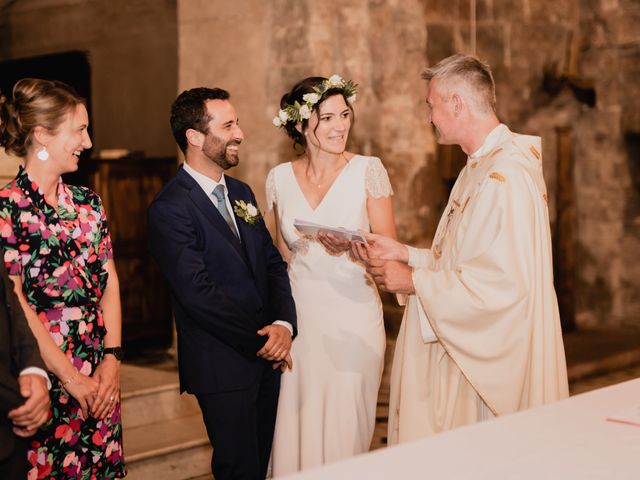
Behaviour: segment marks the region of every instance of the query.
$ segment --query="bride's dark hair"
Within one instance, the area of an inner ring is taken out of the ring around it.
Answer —
[[[314,87],[320,86],[323,82],[327,81],[327,78],[315,76],[305,78],[294,85],[291,90],[283,95],[280,102],[280,108],[284,109],[289,105],[293,105],[296,101],[300,104],[304,104],[303,96],[309,93],[314,93]],[[338,87],[334,88],[329,88],[312,108],[312,113],[317,112],[320,106],[326,99],[335,95],[342,95],[346,104],[351,112],[352,122],[355,120],[353,108],[347,99],[344,89]],[[296,129],[296,123],[292,121],[286,123],[283,127],[286,131],[288,136],[294,141],[294,149],[299,145],[304,150],[307,144],[304,134]],[[301,122],[302,132],[306,129],[309,121],[304,118]]]

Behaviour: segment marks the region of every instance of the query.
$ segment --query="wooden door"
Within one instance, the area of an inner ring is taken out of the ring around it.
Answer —
[[[130,351],[136,347],[170,347],[172,336],[172,314],[168,287],[155,261],[150,254],[148,246],[147,209],[156,193],[175,175],[177,162],[175,157],[149,158],[128,156],[111,160],[101,160],[93,159],[87,163],[92,171],[86,172],[88,183],[101,196],[107,214],[120,286],[123,317],[123,345]]]

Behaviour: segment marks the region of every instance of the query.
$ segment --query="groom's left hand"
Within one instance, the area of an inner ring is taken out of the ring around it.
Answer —
[[[280,361],[286,358],[290,350],[292,342],[292,337],[290,331],[284,326],[271,324],[258,331],[257,333],[262,336],[268,335],[268,339],[264,346],[257,352],[257,356],[270,361]]]

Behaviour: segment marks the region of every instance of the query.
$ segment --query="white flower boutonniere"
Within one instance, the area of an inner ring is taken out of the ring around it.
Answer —
[[[233,208],[235,215],[245,221],[248,224],[253,225],[257,223],[260,219],[261,215],[257,208],[253,204],[244,202],[243,200],[236,200]]]

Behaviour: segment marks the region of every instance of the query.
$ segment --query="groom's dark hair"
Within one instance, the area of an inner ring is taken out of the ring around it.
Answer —
[[[193,129],[204,134],[208,134],[208,124],[211,119],[207,112],[205,104],[206,100],[228,100],[231,96],[226,90],[218,88],[213,88],[199,87],[188,90],[182,92],[173,103],[171,109],[170,122],[173,134],[176,141],[182,152],[186,153],[187,146],[186,131],[189,129]]]

